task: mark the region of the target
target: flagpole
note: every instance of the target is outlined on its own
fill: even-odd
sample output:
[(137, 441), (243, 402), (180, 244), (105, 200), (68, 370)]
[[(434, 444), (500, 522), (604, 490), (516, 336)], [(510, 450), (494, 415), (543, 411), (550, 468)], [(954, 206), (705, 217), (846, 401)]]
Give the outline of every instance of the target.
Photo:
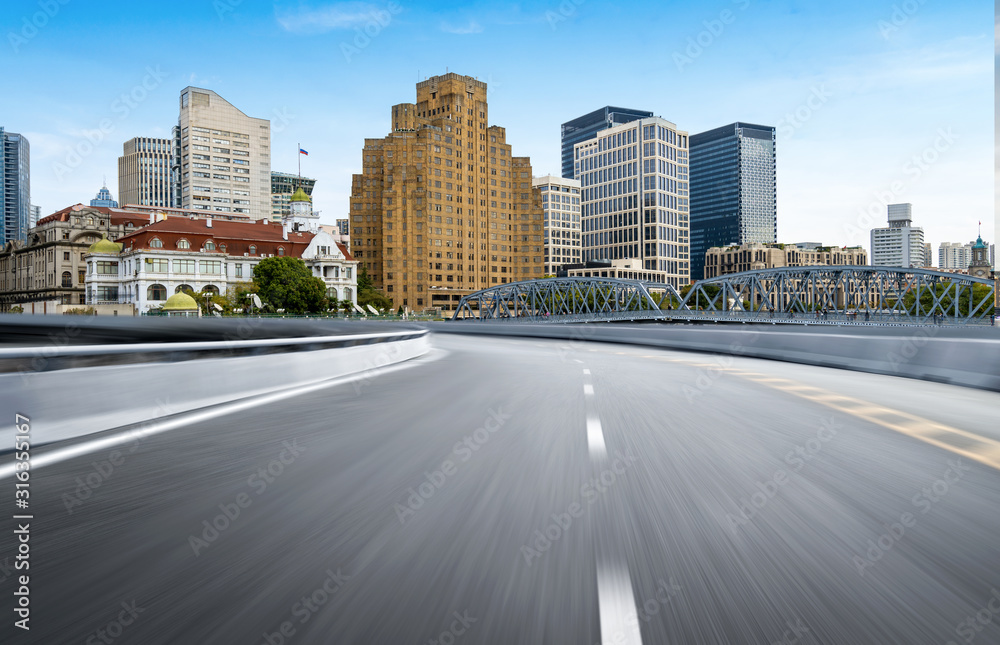
[(301, 145), (299, 142), (297, 151), (298, 165), (298, 172), (299, 180), (298, 187), (301, 188)]

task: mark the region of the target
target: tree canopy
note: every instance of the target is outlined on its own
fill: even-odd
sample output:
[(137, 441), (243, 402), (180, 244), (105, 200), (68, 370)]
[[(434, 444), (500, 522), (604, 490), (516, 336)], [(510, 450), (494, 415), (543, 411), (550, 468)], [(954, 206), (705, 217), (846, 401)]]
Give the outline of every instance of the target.
[(286, 312), (296, 314), (325, 312), (328, 306), (325, 283), (319, 278), (313, 276), (309, 269), (301, 259), (285, 256), (262, 259), (254, 268), (253, 274), (254, 282), (258, 288), (258, 294), (262, 301), (275, 309), (282, 309)]

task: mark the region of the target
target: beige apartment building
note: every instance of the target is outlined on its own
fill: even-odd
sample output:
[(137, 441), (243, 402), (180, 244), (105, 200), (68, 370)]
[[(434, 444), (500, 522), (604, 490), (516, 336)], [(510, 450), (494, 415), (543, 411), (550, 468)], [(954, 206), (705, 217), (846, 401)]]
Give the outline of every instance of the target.
[(781, 267), (794, 267), (824, 265), (868, 265), (867, 252), (861, 247), (848, 247), (824, 246), (817, 244), (756, 244), (710, 248), (706, 254), (704, 275), (706, 279), (739, 272)]
[(543, 277), (543, 216), (539, 189), (533, 189), (530, 158), (514, 156), (502, 127), (488, 125), (487, 84), (472, 77), (450, 73), (417, 83), (417, 103), (403, 103), (392, 107), (392, 132), (383, 138), (365, 139), (362, 172), (353, 176), (350, 209), (351, 252), (395, 305), (419, 311), (433, 306), (452, 310), (463, 295), (494, 285)]
[(173, 141), (169, 139), (144, 137), (136, 137), (123, 144), (123, 156), (118, 158), (118, 188), (119, 202), (123, 207), (130, 204), (158, 207), (171, 207), (173, 198), (171, 180), (171, 170), (173, 159)]
[(213, 91), (188, 86), (180, 93), (180, 111), (176, 142), (180, 189), (178, 206), (185, 209), (248, 215), (252, 220), (271, 219), (270, 120), (248, 116)]

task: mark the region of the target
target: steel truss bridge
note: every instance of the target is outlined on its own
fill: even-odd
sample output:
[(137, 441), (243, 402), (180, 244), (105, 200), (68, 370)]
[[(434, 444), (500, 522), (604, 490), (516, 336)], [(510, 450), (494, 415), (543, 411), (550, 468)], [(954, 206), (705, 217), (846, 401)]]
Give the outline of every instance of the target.
[(592, 277), (551, 278), (508, 283), (463, 296), (452, 319), (536, 322), (589, 322), (635, 320), (690, 320), (837, 324), (913, 324), (988, 325), (993, 323), (995, 285), (993, 280), (931, 270), (864, 266), (815, 266), (807, 267), (785, 267), (730, 274), (697, 282), (683, 296), (672, 285), (634, 280)]

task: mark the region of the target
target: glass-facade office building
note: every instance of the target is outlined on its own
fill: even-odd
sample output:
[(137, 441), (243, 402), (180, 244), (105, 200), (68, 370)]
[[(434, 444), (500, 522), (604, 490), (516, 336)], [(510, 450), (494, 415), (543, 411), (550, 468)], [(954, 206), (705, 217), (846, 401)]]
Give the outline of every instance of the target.
[(562, 176), (566, 178), (580, 178), (574, 174), (574, 145), (596, 138), (598, 132), (617, 125), (653, 116), (652, 112), (618, 107), (607, 106), (562, 124), (561, 129), (561, 154)]
[(30, 148), (28, 140), (20, 134), (9, 132), (0, 127), (0, 181), (0, 203), (3, 219), (0, 223), (0, 249), (10, 240), (26, 240), (31, 221), (32, 209), (30, 195)]
[(712, 247), (776, 242), (776, 200), (775, 127), (736, 122), (732, 124), (690, 136), (690, 225), (691, 279), (703, 279), (706, 252)]
[(673, 124), (659, 117), (652, 117), (620, 125), (599, 132), (596, 139), (575, 145), (575, 171), (581, 182), (583, 261), (632, 259), (641, 260), (643, 270), (651, 275), (653, 280), (680, 288), (689, 282), (688, 223), (688, 135)]

